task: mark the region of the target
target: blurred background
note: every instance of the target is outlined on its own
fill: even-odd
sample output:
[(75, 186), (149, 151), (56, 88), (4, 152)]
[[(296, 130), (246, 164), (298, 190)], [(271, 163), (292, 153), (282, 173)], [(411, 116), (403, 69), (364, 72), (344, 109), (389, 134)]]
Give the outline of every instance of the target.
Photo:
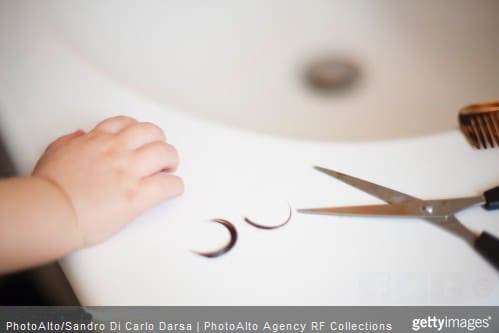
[[(43, 47), (50, 39), (93, 70), (164, 106), (232, 127), (278, 136), (309, 140), (342, 141), (361, 141), (412, 137), (448, 131), (456, 128), (456, 113), (462, 106), (496, 98), (499, 84), (499, 46), (497, 42), (499, 3), (493, 0), (466, 1), (458, 0), (403, 2), (392, 0), (365, 1), (318, 0), (308, 1), (276, 0), (237, 1), (221, 0), (206, 2), (193, 0), (105, 1), (2, 1), (0, 11), (0, 69), (19, 76), (37, 75), (32, 64), (36, 57), (45, 56)], [(14, 73), (22, 62), (28, 65), (20, 72)]]

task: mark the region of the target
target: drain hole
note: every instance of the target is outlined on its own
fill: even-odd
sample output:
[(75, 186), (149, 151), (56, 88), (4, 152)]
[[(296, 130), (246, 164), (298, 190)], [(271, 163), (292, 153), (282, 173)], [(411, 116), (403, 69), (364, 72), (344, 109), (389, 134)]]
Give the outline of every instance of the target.
[(319, 92), (330, 93), (342, 92), (350, 89), (359, 81), (360, 75), (360, 69), (354, 62), (344, 58), (330, 57), (332, 58), (324, 58), (313, 62), (305, 69), (305, 81), (312, 89)]

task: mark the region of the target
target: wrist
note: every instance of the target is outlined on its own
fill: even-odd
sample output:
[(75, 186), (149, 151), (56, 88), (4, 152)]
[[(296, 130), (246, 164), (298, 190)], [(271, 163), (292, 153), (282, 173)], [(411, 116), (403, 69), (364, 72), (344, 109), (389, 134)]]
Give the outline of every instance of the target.
[(34, 174), (29, 177), (32, 181), (37, 183), (42, 189), (43, 193), (47, 196), (48, 208), (56, 212), (56, 217), (47, 223), (52, 224), (51, 230), (56, 233), (57, 239), (63, 239), (64, 249), (65, 254), (81, 248), (83, 247), (83, 242), (79, 225), (78, 215), (72, 199), (60, 184), (48, 177), (42, 175)]

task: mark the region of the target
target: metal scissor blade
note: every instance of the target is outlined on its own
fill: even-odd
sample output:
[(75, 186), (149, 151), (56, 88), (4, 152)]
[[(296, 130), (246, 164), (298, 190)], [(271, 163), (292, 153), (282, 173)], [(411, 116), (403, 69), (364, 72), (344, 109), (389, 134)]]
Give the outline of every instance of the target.
[(461, 238), (473, 246), (475, 241), (477, 237), (473, 232), (466, 227), (453, 215), (448, 215), (450, 216), (430, 218), (425, 218), (425, 220), (446, 230), (456, 236)]
[(348, 184), (374, 196), (391, 204), (399, 204), (409, 202), (422, 202), (422, 200), (400, 192), (357, 178), (332, 170), (317, 166), (313, 167), (317, 170), (335, 178)]
[(420, 207), (418, 206), (403, 204), (395, 204), (393, 205), (369, 205), (355, 206), (333, 207), (314, 208), (304, 209), (298, 209), (298, 213), (324, 214), (329, 215), (337, 215), (360, 216), (377, 216), (400, 217), (410, 217), (421, 218), (434, 217), (436, 216), (418, 208)]
[(445, 199), (429, 200), (425, 200), (425, 205), (428, 207), (432, 207), (434, 217), (435, 216), (441, 216), (450, 215), (472, 206), (479, 204), (485, 203), (486, 199), (482, 196), (475, 196), (473, 197), (468, 197)]

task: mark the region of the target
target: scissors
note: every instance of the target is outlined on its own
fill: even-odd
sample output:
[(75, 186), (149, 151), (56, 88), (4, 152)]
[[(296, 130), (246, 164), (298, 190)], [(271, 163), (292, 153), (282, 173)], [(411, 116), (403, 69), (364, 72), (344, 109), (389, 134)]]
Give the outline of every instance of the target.
[(421, 218), (448, 231), (464, 240), (469, 244), (499, 271), (499, 239), (487, 232), (476, 234), (461, 223), (454, 214), (464, 209), (481, 203), (485, 209), (490, 210), (499, 209), (499, 186), (491, 189), (478, 196), (433, 200), (424, 200), (357, 178), (332, 170), (317, 166), (315, 169), (374, 196), (388, 203), (383, 205), (371, 205), (298, 209), (298, 213), (304, 213), (334, 215), (369, 216), (410, 217)]

